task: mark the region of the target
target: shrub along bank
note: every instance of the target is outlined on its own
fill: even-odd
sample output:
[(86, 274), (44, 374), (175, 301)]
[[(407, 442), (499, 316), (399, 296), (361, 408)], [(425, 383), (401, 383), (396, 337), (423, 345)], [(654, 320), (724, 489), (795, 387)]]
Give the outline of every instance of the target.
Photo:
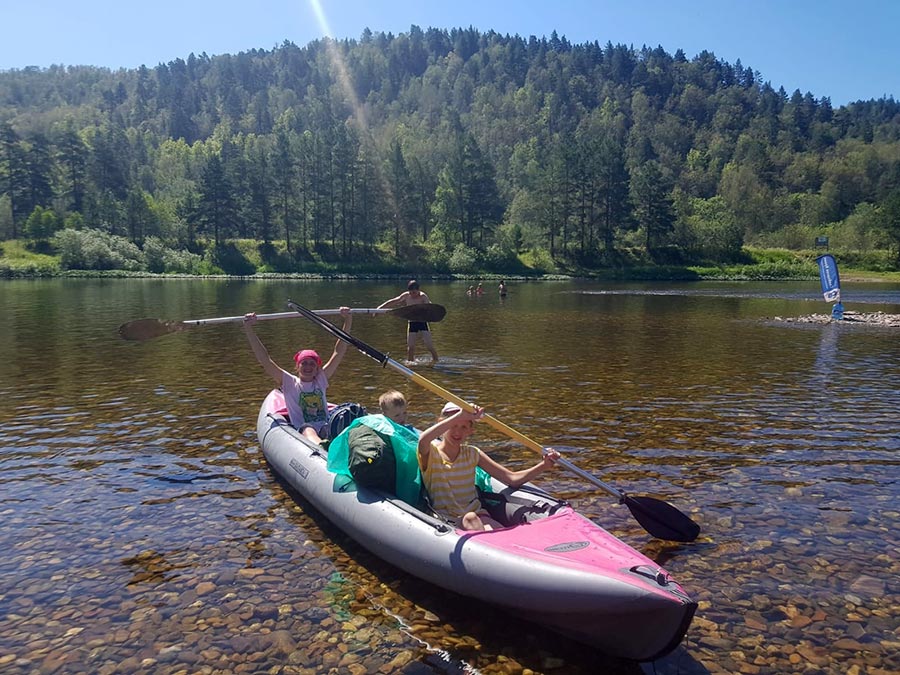
[[(282, 242), (262, 243), (252, 240), (233, 240), (216, 247), (209, 242), (197, 242), (187, 249), (174, 249), (158, 238), (148, 237), (140, 248), (126, 238), (94, 230), (63, 229), (48, 241), (10, 240), (0, 243), (0, 278), (69, 276), (88, 277), (154, 276), (158, 275), (205, 276), (301, 275), (306, 276), (400, 276), (411, 275), (453, 278), (480, 277), (535, 278), (574, 277), (607, 280), (764, 280), (810, 279), (819, 277), (815, 260), (821, 251), (743, 248), (739, 261), (727, 263), (685, 264), (678, 261), (678, 251), (662, 251), (651, 257), (641, 250), (622, 249), (591, 266), (552, 259), (545, 250), (487, 258), (460, 245), (448, 253), (425, 248), (408, 254), (408, 260), (400, 260), (378, 246), (357, 249), (351, 263), (335, 260), (329, 247), (287, 253)], [(900, 281), (893, 254), (887, 251), (833, 251), (845, 279)]]

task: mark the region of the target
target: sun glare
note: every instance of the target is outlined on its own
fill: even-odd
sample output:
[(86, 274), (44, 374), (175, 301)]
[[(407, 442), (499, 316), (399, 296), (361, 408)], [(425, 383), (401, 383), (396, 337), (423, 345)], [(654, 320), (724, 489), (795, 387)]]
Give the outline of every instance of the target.
[[(370, 132), (364, 109), (357, 96), (338, 43), (332, 35), (329, 24), (320, 0), (308, 0), (312, 9), (324, 39), (326, 51), (333, 68), (339, 85), (343, 90), (346, 99), (352, 109), (355, 122), (361, 137), (365, 138), (370, 136)], [(385, 189), (385, 193), (391, 201), (394, 213), (397, 211), (397, 198), (382, 171), (376, 168), (376, 177)]]
[(320, 0), (309, 0), (321, 32), (325, 39), (325, 44), (328, 55), (335, 70), (335, 74), (353, 110), (354, 116), (361, 132), (368, 132), (368, 127), (363, 110), (356, 95), (342, 55), (335, 39), (333, 38), (329, 24)]

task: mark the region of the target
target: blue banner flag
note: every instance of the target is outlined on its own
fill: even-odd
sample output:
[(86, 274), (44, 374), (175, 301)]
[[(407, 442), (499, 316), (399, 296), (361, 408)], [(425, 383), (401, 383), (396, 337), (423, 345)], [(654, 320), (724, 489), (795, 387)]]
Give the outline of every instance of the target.
[(820, 275), (821, 286), (825, 301), (830, 302), (840, 302), (840, 283), (837, 265), (832, 255), (827, 254), (817, 258)]

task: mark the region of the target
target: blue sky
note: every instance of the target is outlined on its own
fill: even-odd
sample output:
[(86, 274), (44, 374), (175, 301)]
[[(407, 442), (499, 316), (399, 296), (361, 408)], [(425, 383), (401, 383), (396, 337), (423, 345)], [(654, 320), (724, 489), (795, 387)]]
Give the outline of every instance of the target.
[(165, 0), (6, 0), (0, 14), (0, 70), (56, 64), (134, 68), (143, 64), (149, 67), (194, 53), (223, 54), (258, 48), (271, 49), (287, 39), (301, 46), (327, 33), (338, 38), (358, 38), (365, 28), (397, 34), (412, 26), (445, 28), (468, 27), (524, 36), (548, 36), (554, 30), (574, 43), (593, 41), (664, 47), (670, 54), (681, 48), (689, 59), (705, 49), (732, 63), (739, 59), (777, 87), (830, 97), (834, 105), (889, 95), (900, 99), (900, 0), (562, 0)]

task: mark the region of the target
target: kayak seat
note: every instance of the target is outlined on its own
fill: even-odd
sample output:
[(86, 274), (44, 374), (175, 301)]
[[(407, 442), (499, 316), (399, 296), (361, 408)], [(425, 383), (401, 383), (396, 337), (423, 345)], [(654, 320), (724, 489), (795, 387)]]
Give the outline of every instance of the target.
[(531, 499), (505, 490), (499, 493), (485, 491), (479, 488), (478, 495), (483, 507), (487, 510), (490, 516), (505, 526), (510, 527), (547, 517), (563, 506), (565, 503), (546, 500), (541, 498)]
[[(512, 527), (544, 518), (554, 514), (563, 507), (568, 506), (567, 502), (553, 498), (542, 491), (536, 490), (533, 497), (521, 495), (523, 492), (527, 494), (533, 492), (525, 486), (516, 489), (508, 488), (500, 492), (487, 491), (476, 485), (478, 497), (483, 507), (491, 517), (505, 527)], [(421, 511), (441, 521), (452, 525), (455, 521), (446, 518), (434, 510), (427, 492), (422, 489), (422, 502), (416, 507)]]

